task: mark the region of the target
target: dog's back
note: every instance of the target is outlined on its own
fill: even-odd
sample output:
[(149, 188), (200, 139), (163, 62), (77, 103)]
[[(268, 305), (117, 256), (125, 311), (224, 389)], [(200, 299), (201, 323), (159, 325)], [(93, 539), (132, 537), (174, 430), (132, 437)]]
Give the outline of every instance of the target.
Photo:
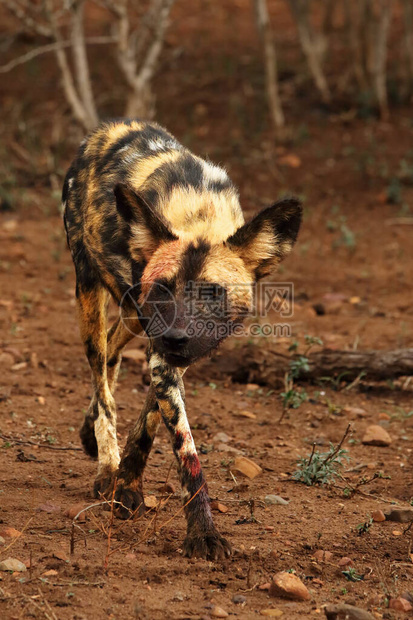
[(130, 258), (134, 247), (141, 245), (141, 231), (134, 221), (133, 213), (119, 213), (114, 191), (118, 184), (124, 184), (140, 195), (142, 199), (167, 225), (171, 232), (182, 241), (204, 240), (213, 245), (228, 238), (244, 221), (236, 190), (223, 169), (194, 155), (180, 144), (164, 129), (154, 123), (121, 120), (102, 123), (80, 146), (78, 154), (65, 179), (62, 198), (69, 246), (79, 268), (107, 275), (107, 284), (112, 293), (118, 299), (132, 283)]

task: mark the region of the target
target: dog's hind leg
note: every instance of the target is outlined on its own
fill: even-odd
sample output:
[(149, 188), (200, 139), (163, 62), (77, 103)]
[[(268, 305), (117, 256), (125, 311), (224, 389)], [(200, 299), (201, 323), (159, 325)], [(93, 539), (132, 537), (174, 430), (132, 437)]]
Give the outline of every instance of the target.
[[(76, 292), (80, 331), (86, 353), (92, 372), (92, 382), (94, 394), (93, 403), (88, 420), (92, 422), (98, 455), (98, 472), (94, 486), (94, 493), (97, 497), (109, 489), (119, 463), (119, 452), (116, 434), (116, 406), (109, 386), (106, 360), (107, 346), (107, 334), (106, 330), (107, 314), (107, 292), (99, 283), (85, 287), (78, 279)], [(89, 434), (89, 445), (85, 445), (86, 441), (85, 424), (81, 432), (82, 440), (87, 450), (93, 451), (93, 445), (90, 445), (91, 435)]]
[(181, 479), (184, 508), (187, 521), (187, 534), (184, 544), (184, 551), (187, 556), (195, 556), (215, 560), (225, 558), (231, 554), (231, 548), (226, 539), (221, 536), (215, 527), (212, 516), (207, 488), (192, 436), (185, 409), (182, 370), (170, 367), (157, 353), (151, 353), (149, 357), (149, 365), (157, 402), (166, 426), (171, 435), (173, 450), (178, 462), (178, 469)]

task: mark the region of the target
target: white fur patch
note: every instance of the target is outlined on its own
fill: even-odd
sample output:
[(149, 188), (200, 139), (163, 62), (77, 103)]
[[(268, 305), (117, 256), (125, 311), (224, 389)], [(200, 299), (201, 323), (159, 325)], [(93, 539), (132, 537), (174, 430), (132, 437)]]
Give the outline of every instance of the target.
[(209, 162), (204, 161), (203, 164), (204, 184), (207, 189), (211, 185), (218, 183), (226, 184), (229, 180), (228, 176), (225, 170)]
[(165, 140), (161, 138), (155, 138), (157, 139), (152, 139), (148, 141), (147, 145), (150, 151), (155, 152), (164, 151), (170, 149), (180, 149), (180, 145), (176, 141), (171, 139)]

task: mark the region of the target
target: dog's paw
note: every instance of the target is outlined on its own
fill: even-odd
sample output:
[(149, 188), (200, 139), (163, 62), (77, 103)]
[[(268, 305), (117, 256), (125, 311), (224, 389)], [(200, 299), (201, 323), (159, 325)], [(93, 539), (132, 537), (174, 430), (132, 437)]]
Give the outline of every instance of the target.
[(223, 560), (231, 556), (232, 551), (230, 543), (214, 529), (201, 534), (202, 533), (188, 533), (183, 545), (184, 555), (187, 557), (195, 557), (215, 561)]
[(141, 481), (135, 481), (128, 485), (124, 480), (120, 479), (117, 483), (115, 494), (115, 512), (116, 516), (122, 519), (128, 519), (138, 516), (142, 516), (145, 512), (145, 507), (142, 489)]

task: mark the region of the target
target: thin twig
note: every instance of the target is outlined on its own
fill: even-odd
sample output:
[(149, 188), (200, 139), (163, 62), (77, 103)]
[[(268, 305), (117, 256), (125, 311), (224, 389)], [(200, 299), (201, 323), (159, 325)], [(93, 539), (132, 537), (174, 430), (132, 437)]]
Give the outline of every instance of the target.
[(40, 448), (55, 450), (65, 451), (69, 450), (78, 451), (83, 451), (83, 449), (79, 447), (59, 446), (55, 446), (37, 443), (29, 440), (19, 440), (15, 438), (0, 434), (0, 438), (6, 441), (10, 441), (17, 444), (26, 445), (36, 446)]
[[(0, 66), (0, 73), (5, 73), (10, 71), (16, 67), (29, 61), (43, 54), (68, 48), (72, 46), (72, 41), (58, 41), (58, 42), (47, 44), (36, 48), (12, 60), (7, 64)], [(97, 36), (85, 39), (85, 43), (89, 45), (114, 43), (116, 41), (116, 37)]]

